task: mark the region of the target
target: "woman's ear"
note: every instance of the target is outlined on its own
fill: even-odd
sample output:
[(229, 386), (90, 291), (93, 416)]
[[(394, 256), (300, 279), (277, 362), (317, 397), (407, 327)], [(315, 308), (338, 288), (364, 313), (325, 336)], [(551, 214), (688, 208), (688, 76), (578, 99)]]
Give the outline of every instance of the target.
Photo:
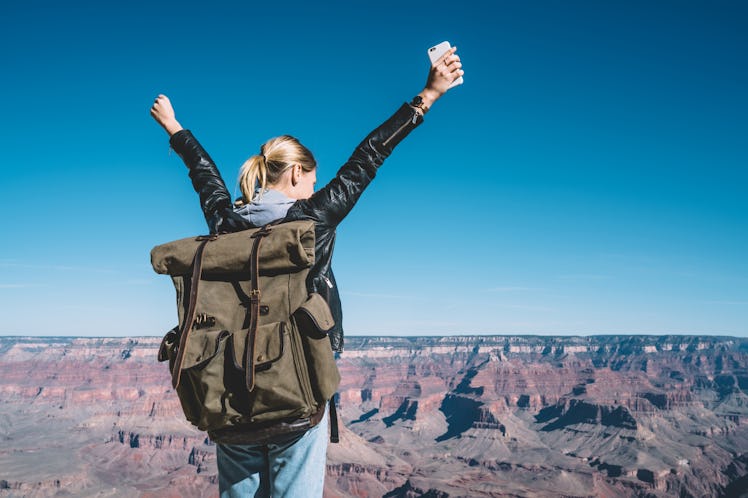
[(301, 171), (302, 169), (300, 164), (295, 164), (292, 166), (291, 177), (292, 186), (296, 186), (299, 181), (301, 175)]

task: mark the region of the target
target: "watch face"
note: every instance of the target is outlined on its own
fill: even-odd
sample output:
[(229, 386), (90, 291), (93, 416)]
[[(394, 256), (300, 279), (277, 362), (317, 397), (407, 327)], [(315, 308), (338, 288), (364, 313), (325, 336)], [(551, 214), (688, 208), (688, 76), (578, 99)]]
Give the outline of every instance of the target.
[(416, 106), (418, 106), (422, 104), (422, 97), (420, 96), (415, 96), (413, 100), (413, 104)]

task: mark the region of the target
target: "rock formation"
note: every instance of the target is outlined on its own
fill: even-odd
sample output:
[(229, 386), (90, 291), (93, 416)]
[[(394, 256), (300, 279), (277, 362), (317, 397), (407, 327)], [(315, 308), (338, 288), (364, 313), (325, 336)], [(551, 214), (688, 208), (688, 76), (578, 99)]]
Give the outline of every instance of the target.
[[(343, 423), (340, 443), (329, 448), (326, 496), (449, 497), (556, 496), (742, 496), (748, 486), (748, 339), (727, 337), (649, 336), (542, 337), (538, 336), (462, 336), (402, 338), (350, 337), (341, 362), (340, 411)], [(62, 338), (4, 337), (0, 341), (0, 496), (217, 496), (215, 448), (205, 435), (184, 421), (166, 366), (155, 361), (159, 338)]]

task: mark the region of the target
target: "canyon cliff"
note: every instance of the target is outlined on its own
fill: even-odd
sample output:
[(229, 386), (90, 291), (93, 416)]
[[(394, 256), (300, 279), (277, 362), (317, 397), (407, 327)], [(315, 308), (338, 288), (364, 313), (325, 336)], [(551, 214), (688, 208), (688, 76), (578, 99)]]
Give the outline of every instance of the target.
[[(521, 336), (462, 336), (454, 337), (349, 337), (339, 366), (343, 380), (340, 387), (341, 443), (329, 446), (326, 497), (494, 497), (745, 496), (748, 483), (748, 338), (703, 336), (613, 336), (569, 337)], [(0, 337), (0, 496), (217, 496), (215, 448), (208, 438), (185, 421), (166, 366), (155, 361), (160, 338), (72, 338)]]

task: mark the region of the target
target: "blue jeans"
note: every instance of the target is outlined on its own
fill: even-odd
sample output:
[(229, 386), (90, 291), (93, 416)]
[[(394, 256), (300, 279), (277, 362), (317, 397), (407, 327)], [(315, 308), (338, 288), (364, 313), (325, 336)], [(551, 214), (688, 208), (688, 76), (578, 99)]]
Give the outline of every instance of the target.
[(301, 435), (291, 436), (273, 443), (257, 445), (231, 445), (217, 444), (217, 460), (220, 498), (321, 498), (323, 495), (328, 437), (329, 407), (326, 412), (319, 424)]

